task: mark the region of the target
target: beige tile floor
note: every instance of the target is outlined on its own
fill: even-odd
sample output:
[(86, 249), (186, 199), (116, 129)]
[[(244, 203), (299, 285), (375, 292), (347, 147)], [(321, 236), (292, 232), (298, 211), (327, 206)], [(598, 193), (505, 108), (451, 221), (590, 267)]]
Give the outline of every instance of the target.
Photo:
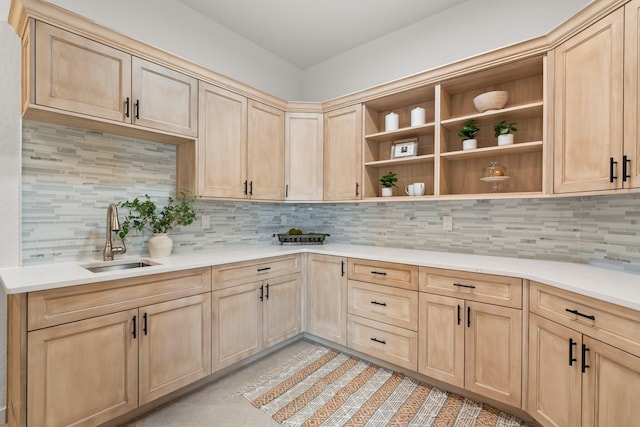
[(245, 398), (238, 394), (238, 390), (249, 384), (255, 384), (260, 377), (266, 375), (279, 365), (300, 352), (314, 345), (304, 341), (298, 341), (257, 361), (197, 391), (160, 408), (149, 414), (126, 425), (130, 427), (215, 427), (219, 426), (266, 427), (276, 427), (280, 426), (267, 415), (251, 405)]

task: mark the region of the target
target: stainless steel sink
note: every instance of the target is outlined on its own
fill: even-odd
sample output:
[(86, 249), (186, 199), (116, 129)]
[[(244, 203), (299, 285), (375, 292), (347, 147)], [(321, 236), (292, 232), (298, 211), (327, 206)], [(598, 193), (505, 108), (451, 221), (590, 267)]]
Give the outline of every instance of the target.
[(153, 262), (146, 260), (123, 260), (121, 261), (114, 261), (101, 263), (97, 263), (88, 265), (83, 265), (82, 267), (94, 273), (108, 272), (115, 271), (133, 269), (159, 265), (158, 263)]

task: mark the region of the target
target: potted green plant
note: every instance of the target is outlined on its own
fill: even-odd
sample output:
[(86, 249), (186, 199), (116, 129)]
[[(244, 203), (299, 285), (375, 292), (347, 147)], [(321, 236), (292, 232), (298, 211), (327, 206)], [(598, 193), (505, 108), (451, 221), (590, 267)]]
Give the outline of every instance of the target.
[(392, 196), (393, 187), (396, 187), (396, 183), (398, 180), (395, 173), (390, 171), (389, 173), (382, 176), (379, 180), (382, 185), (382, 196), (385, 197)]
[(495, 135), (498, 139), (498, 145), (508, 145), (513, 144), (514, 140), (513, 132), (515, 132), (518, 130), (515, 126), (518, 122), (507, 122), (505, 119), (493, 125)]
[(466, 121), (458, 133), (458, 135), (462, 140), (463, 146), (463, 150), (468, 150), (477, 148), (477, 143), (476, 136), (480, 129), (477, 125), (477, 120), (473, 119)]
[(146, 229), (152, 232), (153, 236), (149, 240), (148, 245), (151, 258), (170, 256), (173, 242), (167, 233), (177, 226), (186, 226), (192, 224), (196, 216), (195, 206), (187, 199), (187, 192), (182, 191), (179, 200), (169, 196), (166, 206), (159, 209), (149, 196), (145, 194), (144, 199), (137, 198), (119, 203), (121, 207), (130, 209), (128, 214), (121, 223), (120, 236), (123, 240), (132, 228), (140, 232)]

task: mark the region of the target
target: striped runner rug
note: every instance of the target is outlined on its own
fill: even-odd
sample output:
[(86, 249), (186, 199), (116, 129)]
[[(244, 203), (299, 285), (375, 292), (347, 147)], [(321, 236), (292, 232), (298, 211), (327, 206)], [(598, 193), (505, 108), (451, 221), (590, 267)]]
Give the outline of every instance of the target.
[(524, 422), (494, 408), (433, 387), (399, 373), (394, 372), (328, 348), (318, 346), (300, 353), (259, 380), (258, 384), (242, 391), (242, 395), (253, 405), (269, 415), (277, 422), (286, 427), (301, 426), (398, 426), (443, 427), (490, 426), (507, 427), (526, 426)]

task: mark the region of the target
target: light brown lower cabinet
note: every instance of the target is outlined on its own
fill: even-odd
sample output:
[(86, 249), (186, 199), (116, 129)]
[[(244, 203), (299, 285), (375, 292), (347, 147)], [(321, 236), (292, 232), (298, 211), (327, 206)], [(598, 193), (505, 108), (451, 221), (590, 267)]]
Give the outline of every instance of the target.
[(210, 294), (206, 293), (34, 331), (28, 334), (28, 380), (27, 417), (29, 426), (93, 426), (105, 422), (210, 374), (211, 370), (211, 345)]
[(532, 313), (530, 319), (529, 352), (529, 391), (528, 412), (544, 426), (572, 427), (613, 426), (630, 426), (637, 425), (640, 415), (640, 408), (637, 397), (640, 386), (640, 358), (576, 331)]
[(280, 277), (245, 284), (214, 291), (212, 295), (213, 343), (212, 355), (213, 371), (229, 366), (263, 350), (298, 334), (301, 330), (301, 314), (300, 301), (301, 283), (300, 274), (296, 273)]
[(420, 293), (419, 326), (418, 372), (423, 374), (516, 407), (521, 406), (522, 368), (522, 310), (426, 293)]

